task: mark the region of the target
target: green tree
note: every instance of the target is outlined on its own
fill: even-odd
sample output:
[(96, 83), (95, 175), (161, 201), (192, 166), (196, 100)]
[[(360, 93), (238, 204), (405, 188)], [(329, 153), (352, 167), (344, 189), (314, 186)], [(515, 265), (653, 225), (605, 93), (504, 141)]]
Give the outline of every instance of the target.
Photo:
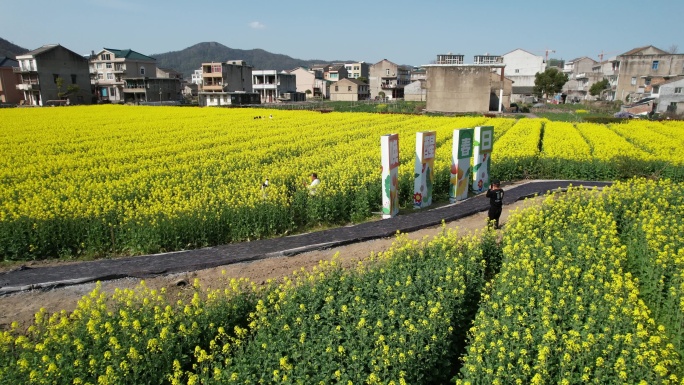
[(80, 88), (79, 86), (75, 84), (71, 84), (66, 87), (66, 91), (64, 93), (62, 90), (63, 84), (64, 86), (64, 81), (62, 77), (57, 77), (55, 81), (57, 86), (58, 94), (57, 94), (59, 99), (62, 99), (66, 98), (71, 95), (79, 92)]
[(606, 79), (604, 79), (600, 81), (595, 83), (591, 86), (589, 91), (592, 96), (600, 96), (603, 90), (607, 89), (609, 86), (609, 81)]
[(362, 77), (358, 77), (356, 80), (363, 82), (367, 84), (368, 84), (368, 79), (366, 77), (360, 76)]
[(558, 68), (548, 68), (542, 73), (536, 73), (535, 78), (534, 93), (539, 97), (551, 95), (558, 93), (562, 90), (563, 85), (568, 81), (568, 76), (557, 69)]

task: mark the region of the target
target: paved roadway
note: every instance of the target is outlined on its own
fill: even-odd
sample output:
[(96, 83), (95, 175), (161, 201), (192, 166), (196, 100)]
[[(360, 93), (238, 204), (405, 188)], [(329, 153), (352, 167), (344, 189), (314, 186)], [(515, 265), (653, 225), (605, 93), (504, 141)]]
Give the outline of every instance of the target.
[[(95, 281), (103, 281), (127, 277), (144, 278), (167, 274), (197, 270), (277, 256), (288, 256), (314, 250), (325, 249), (368, 240), (394, 236), (397, 231), (410, 232), (441, 224), (442, 220), (449, 222), (487, 210), (489, 204), (483, 193), (461, 202), (387, 219), (297, 235), (238, 243), (185, 251), (123, 258), (102, 260), (32, 268), (22, 267), (0, 274), (0, 296), (21, 291), (35, 289), (46, 289)], [(506, 192), (504, 203), (508, 204), (538, 194), (544, 194), (551, 190), (564, 189), (569, 186), (602, 187), (612, 183), (605, 182), (557, 180), (559, 181), (528, 181), (503, 187)]]

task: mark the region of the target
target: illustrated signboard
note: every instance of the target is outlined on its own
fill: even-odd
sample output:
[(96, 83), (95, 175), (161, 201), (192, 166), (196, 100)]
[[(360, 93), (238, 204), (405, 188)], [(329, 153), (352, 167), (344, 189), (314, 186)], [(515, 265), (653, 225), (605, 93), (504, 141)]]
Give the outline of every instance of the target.
[(399, 156), (398, 134), (389, 134), (381, 136), (381, 150), (382, 172), (382, 190), (383, 194), (382, 201), (382, 209), (383, 219), (391, 218), (397, 215), (399, 207), (398, 192), (398, 178)]
[(432, 201), (432, 195), (434, 179), (434, 163), (436, 147), (436, 131), (416, 132), (416, 152), (414, 174), (414, 185), (413, 204), (414, 208), (420, 208), (430, 206)]
[(474, 144), (473, 159), (474, 157), (472, 188), (475, 193), (480, 193), (486, 190), (489, 186), (489, 175), (491, 160), (491, 153), (493, 148), (494, 134), (494, 128), (490, 126), (475, 127), (473, 146)]
[(449, 197), (451, 203), (468, 198), (468, 190), (471, 172), (471, 158), (473, 154), (473, 149), (474, 129), (470, 128), (464, 129), (456, 129), (453, 133), (453, 143), (451, 169)]

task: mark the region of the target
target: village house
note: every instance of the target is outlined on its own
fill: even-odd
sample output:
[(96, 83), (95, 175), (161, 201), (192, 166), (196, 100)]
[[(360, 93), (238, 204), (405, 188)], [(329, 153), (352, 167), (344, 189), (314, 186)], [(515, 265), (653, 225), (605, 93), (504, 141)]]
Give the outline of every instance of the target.
[(0, 57), (0, 104), (19, 104), (23, 102), (23, 92), (17, 89), (17, 85), (21, 83), (21, 77), (18, 72), (15, 72), (15, 68), (19, 68), (19, 65), (17, 61), (8, 57)]
[(343, 79), (331, 84), (330, 97), (330, 101), (355, 101), (366, 100), (370, 98), (369, 85), (356, 79)]
[(70, 104), (91, 104), (92, 98), (88, 59), (58, 44), (49, 44), (15, 57), (19, 65), (13, 70), (21, 75), (21, 82), (16, 86), (18, 90), (22, 91), (25, 104), (36, 106)]
[(370, 66), (369, 73), (369, 82), (371, 98), (383, 96), (388, 99), (400, 99), (404, 98), (404, 87), (411, 82), (410, 75), (410, 68), (405, 66), (398, 65), (386, 59), (384, 59)]

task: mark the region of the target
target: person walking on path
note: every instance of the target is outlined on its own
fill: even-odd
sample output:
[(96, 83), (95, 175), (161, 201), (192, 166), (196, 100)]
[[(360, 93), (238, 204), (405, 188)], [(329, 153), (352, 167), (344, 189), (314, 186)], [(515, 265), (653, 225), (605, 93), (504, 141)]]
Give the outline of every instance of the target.
[(497, 180), (493, 180), (487, 192), (485, 197), (490, 198), (490, 207), (488, 213), (488, 219), (489, 223), (492, 223), (495, 229), (499, 229), (499, 221), (502, 211), (503, 202), (504, 194), (504, 190), (500, 188), (500, 182)]

